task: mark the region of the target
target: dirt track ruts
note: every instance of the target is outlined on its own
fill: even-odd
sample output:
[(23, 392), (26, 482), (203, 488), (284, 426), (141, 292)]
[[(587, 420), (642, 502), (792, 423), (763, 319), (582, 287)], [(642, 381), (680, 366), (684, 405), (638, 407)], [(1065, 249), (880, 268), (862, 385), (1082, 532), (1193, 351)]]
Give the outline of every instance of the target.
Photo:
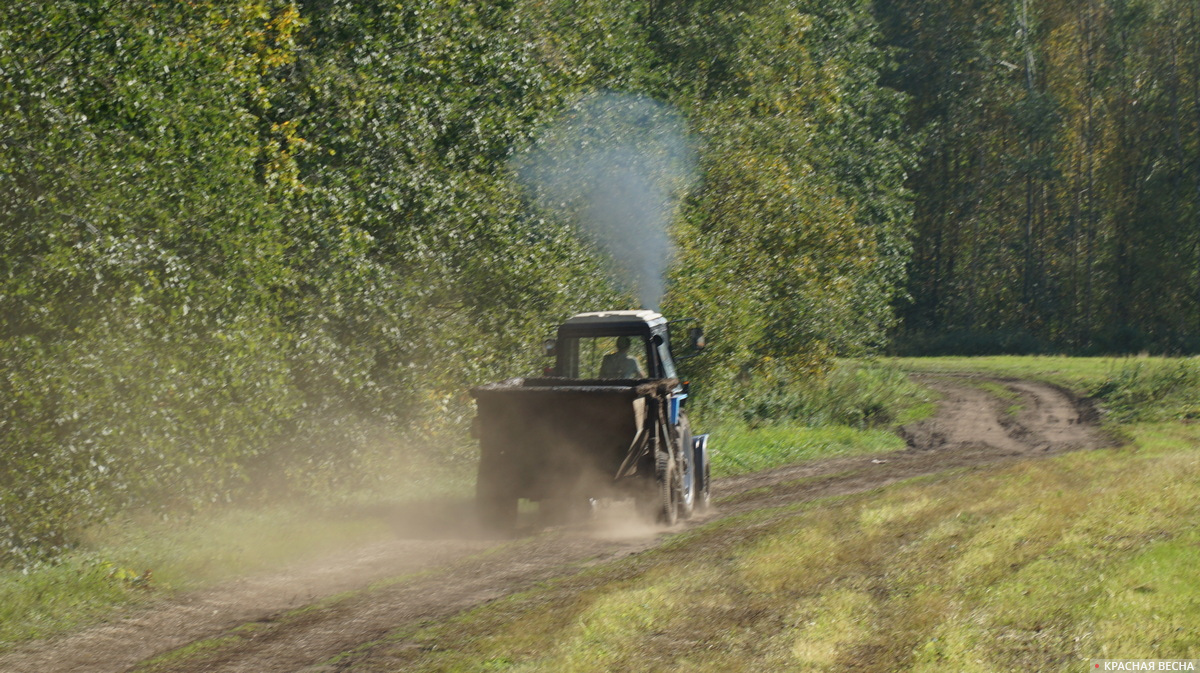
[[(160, 660), (153, 671), (207, 671), (259, 673), (338, 670), (337, 665), (322, 665), (332, 657), (379, 639), (581, 570), (654, 547), (665, 534), (747, 511), (872, 489), (916, 476), (1112, 444), (1096, 426), (1089, 406), (1057, 387), (1029, 381), (953, 375), (921, 375), (920, 380), (943, 396), (935, 416), (901, 429), (910, 447), (903, 452), (821, 460), (720, 480), (713, 490), (719, 504), (705, 516), (670, 530), (628, 529), (601, 521), (543, 530), (507, 542), (474, 538), (452, 524), (464, 510), (462, 503), (426, 504), (419, 519), (398, 516), (397, 540), (358, 549), (282, 572), (244, 579), (156, 604), (119, 619), (60, 638), (26, 645), (0, 657), (0, 671), (39, 673), (113, 673), (138, 669), (145, 661), (198, 641), (225, 636), (220, 646), (206, 654)], [(977, 384), (983, 380), (1004, 385), (1019, 399), (1000, 399)], [(386, 585), (325, 601), (336, 594), (366, 587), (383, 579)], [(618, 510), (610, 518), (624, 521)]]

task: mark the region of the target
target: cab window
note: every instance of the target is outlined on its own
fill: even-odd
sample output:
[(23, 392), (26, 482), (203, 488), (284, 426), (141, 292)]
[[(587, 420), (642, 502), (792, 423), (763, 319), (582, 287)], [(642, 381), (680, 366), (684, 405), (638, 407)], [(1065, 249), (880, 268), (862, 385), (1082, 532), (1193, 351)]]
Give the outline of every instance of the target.
[[(640, 336), (616, 335), (569, 337), (560, 340), (558, 358), (558, 374), (563, 377), (578, 379), (640, 379), (650, 377), (656, 358), (645, 339)], [(623, 349), (619, 348), (626, 340), (629, 345)]]

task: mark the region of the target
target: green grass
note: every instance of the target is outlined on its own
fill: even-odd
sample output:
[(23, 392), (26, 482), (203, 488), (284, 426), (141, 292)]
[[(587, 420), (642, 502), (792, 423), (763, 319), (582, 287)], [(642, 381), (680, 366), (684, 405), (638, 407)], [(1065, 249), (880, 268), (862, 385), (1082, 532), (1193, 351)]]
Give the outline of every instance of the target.
[(960, 356), (954, 357), (920, 358), (885, 358), (881, 361), (906, 371), (921, 372), (969, 372), (1020, 378), (1030, 378), (1054, 383), (1079, 392), (1086, 392), (1096, 387), (1121, 368), (1135, 361), (1162, 361), (1166, 358), (1094, 357), (1087, 358), (1064, 356)]
[[(455, 464), (436, 466), (372, 465), (376, 487), (345, 494), (343, 505), (353, 514), (340, 517), (310, 506), (283, 504), (268, 507), (217, 509), (194, 516), (165, 521), (151, 517), (130, 516), (89, 530), (80, 549), (54, 562), (18, 571), (0, 571), (0, 651), (29, 639), (51, 636), (98, 620), (125, 606), (147, 602), (241, 575), (273, 568), (388, 534), (385, 522), (369, 513), (390, 498), (470, 493), (474, 466)], [(909, 383), (899, 369), (889, 364), (845, 362), (824, 378), (815, 379), (801, 390), (774, 390), (746, 417), (738, 414), (703, 429), (713, 435), (713, 472), (719, 476), (748, 472), (816, 458), (903, 449), (903, 442), (884, 428), (890, 423), (908, 422), (932, 413), (934, 406), (928, 393)]]
[(1040, 380), (1061, 385), (1083, 396), (1095, 399), (1112, 422), (1125, 423), (1200, 418), (1200, 357), (1173, 357), (1077, 358), (1061, 356), (991, 356), (987, 357), (902, 358), (886, 359), (887, 363), (906, 371), (934, 373), (941, 372), (971, 372)]
[[(1036, 378), (1064, 385), (1120, 410), (1113, 420), (1132, 441), (1128, 447), (1074, 453), (987, 470), (953, 472), (916, 479), (879, 490), (726, 519), (677, 536), (660, 549), (591, 571), (365, 647), (340, 662), (353, 673), (392, 671), (759, 671), (763, 670), (1072, 671), (1091, 658), (1200, 659), (1200, 575), (1200, 427), (1186, 418), (1191, 361), (1134, 359), (1073, 362), (1058, 358), (974, 358), (970, 370), (997, 375)], [(837, 445), (822, 438), (823, 428), (743, 427), (722, 435), (732, 455), (749, 462), (755, 446), (767, 446), (765, 461), (799, 455), (795, 445)], [(943, 359), (902, 365), (928, 371), (966, 370), (960, 363)]]
[(891, 430), (896, 426), (917, 421), (932, 414), (937, 409), (933, 392), (913, 384), (896, 365), (874, 361), (841, 361), (833, 371), (798, 388), (783, 390), (750, 390), (756, 401), (747, 404), (741, 416), (717, 415), (707, 427), (703, 417), (696, 426), (711, 435), (713, 474), (718, 477), (757, 471), (813, 459), (901, 450), (906, 444)]
[(1020, 399), (1020, 395), (1009, 388), (999, 383), (992, 381), (970, 381), (968, 382), (988, 392), (992, 395), (1003, 400), (1014, 401)]
[[(1200, 657), (1192, 623), (1200, 623), (1200, 588), (1191, 570), (1200, 560), (1200, 428), (1189, 421), (1200, 395), (1200, 365), (1188, 358), (1026, 358), (893, 359), (843, 373), (793, 397), (782, 393), (771, 402), (794, 416), (727, 418), (702, 429), (713, 434), (714, 473), (728, 475), (821, 457), (902, 449), (903, 444), (884, 428), (932, 414), (934, 401), (900, 385), (894, 371), (964, 371), (1047, 380), (1096, 398), (1134, 443), (1131, 448), (1078, 453), (980, 473), (953, 473), (907, 482), (884, 490), (725, 520), (672, 539), (664, 548), (472, 611), (451, 621), (422, 626), (343, 657), (354, 671), (409, 670), (837, 670), (857, 665), (872, 670), (1068, 670), (1083, 657)], [(380, 522), (368, 516), (321, 518), (293, 507), (255, 513), (231, 511), (185, 522), (126, 522), (96, 534), (88, 549), (55, 565), (0, 576), (0, 644), (48, 634), (95, 619), (117, 604), (141, 601), (380, 535)], [(137, 588), (128, 580), (153, 569), (152, 591)], [(822, 401), (819, 389), (847, 399)], [(991, 391), (1007, 399), (1007, 387)]]
[(369, 515), (337, 516), (311, 507), (278, 505), (254, 510), (231, 509), (173, 523), (147, 522), (126, 522), (110, 531), (93, 531), (96, 552), (122, 567), (153, 569), (155, 585), (165, 590), (194, 588), (230, 577), (280, 566), (317, 552), (333, 550), (387, 536), (389, 529), (385, 520)]
[(249, 624), (242, 627), (242, 633), (234, 633), (196, 641), (177, 649), (152, 658), (132, 669), (131, 673), (158, 673), (169, 670), (173, 667), (185, 662), (195, 661), (220, 652), (227, 648), (235, 646), (251, 635), (254, 629)]
[(925, 390), (923, 396), (915, 399), (911, 404), (899, 410), (895, 420), (895, 425), (900, 426), (926, 419), (934, 415), (937, 409), (936, 395), (931, 391)]
[(726, 425), (711, 429), (713, 454), (711, 459), (713, 476), (726, 476), (751, 472), (813, 459), (901, 450), (906, 442), (888, 429), (862, 429), (843, 426), (810, 427), (793, 424), (779, 424), (752, 428), (745, 425)]
[(1200, 658), (1200, 580), (1193, 570), (1200, 565), (1200, 427), (1159, 424), (1132, 427), (1136, 447), (1076, 453), (985, 472), (947, 474), (919, 479), (877, 491), (736, 517), (677, 537), (657, 551), (586, 573), (375, 645), (350, 661), (352, 673), (391, 671), (614, 671), (911, 670), (915, 671), (1076, 670), (1089, 658)]
[(22, 572), (13, 571), (0, 573), (0, 651), (13, 642), (56, 633), (96, 618), (112, 610), (113, 606), (146, 599), (145, 592), (134, 588), (114, 575), (115, 568), (94, 555), (79, 554), (52, 564), (37, 566)]
[(702, 407), (706, 420), (710, 415), (717, 424), (734, 419), (753, 426), (767, 424), (789, 423), (815, 427), (829, 426), (878, 427), (894, 423), (913, 408), (931, 400), (928, 391), (912, 382), (901, 368), (887, 361), (873, 360), (840, 360), (826, 373), (799, 378), (792, 372), (767, 370), (743, 385), (717, 409)]
[(255, 572), (265, 571), (394, 535), (388, 521), (396, 506), (424, 498), (466, 497), (473, 485), (473, 465), (454, 463), (419, 465), (411, 462), (370, 466), (373, 480), (366, 486), (320, 502), (283, 502), (266, 505), (216, 508), (196, 514), (165, 519), (159, 516), (131, 515), (83, 531), (80, 548), (54, 561), (23, 569), (0, 570), (0, 652), (29, 639), (48, 637), (110, 617), (116, 611)]
[(335, 516), (300, 507), (278, 506), (253, 510), (227, 510), (176, 521), (132, 520), (91, 531), (88, 547), (54, 562), (19, 571), (0, 572), (0, 651), (22, 640), (50, 636), (100, 618), (120, 606), (142, 603), (180, 591), (209, 585), (220, 580), (278, 567), (295, 561), (385, 536), (389, 530), (384, 520), (370, 516)]

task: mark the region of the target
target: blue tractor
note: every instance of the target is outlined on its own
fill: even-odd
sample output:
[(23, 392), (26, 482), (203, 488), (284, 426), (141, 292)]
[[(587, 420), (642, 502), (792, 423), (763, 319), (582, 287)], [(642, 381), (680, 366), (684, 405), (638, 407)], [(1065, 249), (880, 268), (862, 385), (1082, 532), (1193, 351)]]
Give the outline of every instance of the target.
[[(605, 499), (632, 499), (643, 518), (668, 526), (707, 508), (710, 500), (708, 436), (693, 434), (685, 409), (690, 387), (679, 380), (675, 361), (698, 354), (704, 347), (703, 333), (698, 327), (684, 328), (688, 321), (669, 322), (654, 310), (581, 313), (564, 322), (546, 348), (556, 361), (542, 378), (517, 378), (471, 389), (477, 405), (475, 428), (481, 451), (477, 484), (477, 507), (484, 524), (503, 531), (515, 527), (519, 499), (536, 501), (542, 512), (570, 515)], [(672, 331), (680, 333), (684, 353), (672, 350)]]

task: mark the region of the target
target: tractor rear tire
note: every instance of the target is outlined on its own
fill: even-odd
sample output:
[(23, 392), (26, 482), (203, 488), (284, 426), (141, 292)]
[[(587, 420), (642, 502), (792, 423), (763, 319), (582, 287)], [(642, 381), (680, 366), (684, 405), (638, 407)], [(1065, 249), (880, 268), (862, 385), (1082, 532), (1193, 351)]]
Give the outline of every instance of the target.
[(660, 502), (657, 514), (657, 523), (666, 526), (672, 526), (677, 523), (679, 510), (680, 474), (674, 458), (668, 454), (660, 454), (657, 459), (656, 466), (656, 480), (659, 492)]
[(679, 474), (678, 519), (685, 520), (691, 518), (695, 509), (697, 492), (700, 481), (692, 449), (692, 436), (689, 423), (685, 417), (680, 424), (679, 435), (679, 457), (686, 462), (686, 468), (677, 462), (677, 470)]
[(691, 449), (693, 460), (693, 474), (695, 479), (694, 508), (697, 513), (704, 513), (711, 507), (711, 472), (707, 452), (707, 445), (699, 444)]

